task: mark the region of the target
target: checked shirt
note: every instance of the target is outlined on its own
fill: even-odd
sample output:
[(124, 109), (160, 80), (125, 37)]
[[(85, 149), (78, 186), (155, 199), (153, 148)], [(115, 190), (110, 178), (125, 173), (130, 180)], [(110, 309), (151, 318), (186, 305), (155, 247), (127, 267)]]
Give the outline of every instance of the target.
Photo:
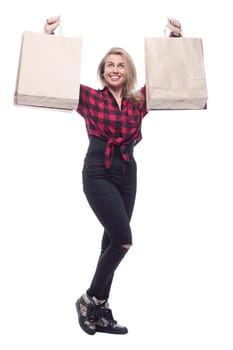
[(107, 142), (105, 152), (105, 166), (108, 170), (111, 166), (114, 148), (115, 145), (120, 147), (122, 158), (126, 161), (130, 160), (126, 145), (135, 145), (142, 139), (141, 130), (141, 125), (143, 117), (147, 114), (146, 103), (146, 96), (145, 85), (141, 90), (144, 97), (144, 102), (141, 108), (136, 107), (128, 100), (124, 98), (122, 100), (121, 110), (114, 97), (107, 87), (97, 90), (81, 84), (80, 89), (79, 101), (77, 111), (85, 119), (87, 134), (101, 138)]

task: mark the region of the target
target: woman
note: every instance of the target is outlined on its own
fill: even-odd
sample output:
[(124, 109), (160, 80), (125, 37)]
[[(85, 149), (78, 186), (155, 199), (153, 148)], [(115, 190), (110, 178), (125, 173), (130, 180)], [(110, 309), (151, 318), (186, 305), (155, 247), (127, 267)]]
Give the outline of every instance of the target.
[[(141, 140), (141, 125), (143, 117), (147, 114), (146, 103), (146, 86), (135, 92), (136, 78), (136, 69), (130, 56), (123, 48), (112, 48), (102, 59), (98, 68), (98, 76), (103, 86), (103, 90), (96, 90), (81, 84), (77, 112), (84, 117), (89, 138), (89, 146), (85, 157), (83, 169), (83, 190), (91, 207), (104, 229), (102, 240), (101, 252), (91, 284), (87, 291), (76, 301), (76, 307), (81, 328), (87, 333), (92, 335), (96, 332), (102, 332), (118, 334), (124, 334), (128, 332), (127, 328), (119, 325), (114, 319), (108, 301), (114, 274), (119, 264), (132, 245), (132, 235), (130, 225), (130, 221), (133, 211), (136, 193), (136, 164), (133, 154), (134, 146)], [(59, 17), (52, 17), (47, 20), (44, 29), (46, 33), (53, 34), (59, 23)], [(171, 31), (171, 36), (179, 36), (181, 31), (180, 22), (171, 18), (168, 23)]]

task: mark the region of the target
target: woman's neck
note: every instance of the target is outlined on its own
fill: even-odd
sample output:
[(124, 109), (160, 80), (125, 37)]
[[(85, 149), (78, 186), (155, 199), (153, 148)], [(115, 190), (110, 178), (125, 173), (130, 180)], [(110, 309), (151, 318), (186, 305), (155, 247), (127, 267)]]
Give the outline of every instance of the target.
[(110, 87), (108, 87), (109, 90), (112, 94), (117, 100), (122, 98), (122, 88), (120, 89), (114, 89)]
[(122, 89), (113, 89), (109, 87), (108, 88), (109, 90), (112, 94), (116, 101), (118, 105), (119, 109), (121, 109), (122, 95)]

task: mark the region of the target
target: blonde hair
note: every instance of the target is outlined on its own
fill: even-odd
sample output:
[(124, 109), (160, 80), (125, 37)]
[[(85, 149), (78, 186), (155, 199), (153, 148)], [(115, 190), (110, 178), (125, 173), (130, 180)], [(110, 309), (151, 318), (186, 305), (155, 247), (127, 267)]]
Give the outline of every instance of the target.
[(107, 52), (100, 62), (98, 67), (97, 74), (98, 78), (104, 87), (106, 85), (104, 77), (105, 64), (108, 56), (112, 54), (119, 55), (125, 58), (126, 63), (127, 75), (126, 81), (124, 87), (123, 86), (122, 97), (123, 97), (131, 101), (133, 104), (137, 106), (141, 106), (143, 102), (143, 96), (139, 90), (136, 91), (137, 77), (136, 69), (133, 61), (129, 53), (122, 48), (118, 47), (113, 47)]

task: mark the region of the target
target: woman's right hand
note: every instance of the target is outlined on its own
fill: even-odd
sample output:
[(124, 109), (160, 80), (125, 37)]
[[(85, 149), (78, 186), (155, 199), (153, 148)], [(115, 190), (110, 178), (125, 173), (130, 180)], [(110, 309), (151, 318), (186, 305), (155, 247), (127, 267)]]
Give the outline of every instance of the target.
[(44, 26), (44, 32), (47, 34), (53, 34), (56, 28), (59, 26), (60, 22), (60, 16), (52, 16), (54, 17), (49, 17), (46, 21), (45, 25)]
[(182, 30), (180, 21), (176, 19), (172, 18), (167, 18), (167, 25), (170, 30), (172, 34), (172, 36), (178, 36), (176, 37), (182, 36)]

